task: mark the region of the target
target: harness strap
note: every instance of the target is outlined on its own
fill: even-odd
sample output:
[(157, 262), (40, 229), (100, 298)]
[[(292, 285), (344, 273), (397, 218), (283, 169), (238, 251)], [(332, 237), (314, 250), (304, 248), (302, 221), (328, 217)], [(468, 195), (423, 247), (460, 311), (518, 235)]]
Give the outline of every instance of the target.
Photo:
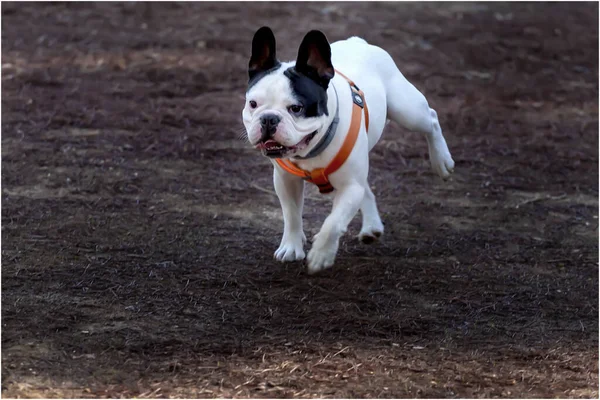
[(355, 145), (360, 130), (362, 111), (362, 107), (354, 101), (353, 106), (351, 121), (348, 133), (339, 151), (333, 159), (325, 169), (325, 174), (329, 175), (338, 170), (347, 159)]
[[(364, 100), (365, 97), (363, 92), (357, 87), (355, 83), (346, 76), (340, 72), (336, 70), (335, 71), (335, 72), (347, 80), (353, 90), (357, 92), (361, 97)], [(363, 101), (365, 114), (365, 126), (368, 133), (369, 121), (369, 116), (368, 109), (367, 105), (365, 101)]]
[(347, 80), (351, 87), (353, 100), (353, 106), (350, 126), (346, 137), (340, 149), (331, 162), (324, 168), (320, 168), (310, 171), (303, 170), (289, 160), (279, 159), (275, 160), (281, 168), (287, 172), (300, 177), (318, 186), (321, 193), (327, 193), (332, 192), (334, 188), (329, 181), (328, 176), (338, 170), (344, 163), (349, 156), (354, 147), (360, 131), (361, 120), (363, 108), (365, 112), (365, 126), (368, 131), (368, 111), (365, 100), (364, 93), (350, 80), (344, 75), (336, 70), (337, 73)]

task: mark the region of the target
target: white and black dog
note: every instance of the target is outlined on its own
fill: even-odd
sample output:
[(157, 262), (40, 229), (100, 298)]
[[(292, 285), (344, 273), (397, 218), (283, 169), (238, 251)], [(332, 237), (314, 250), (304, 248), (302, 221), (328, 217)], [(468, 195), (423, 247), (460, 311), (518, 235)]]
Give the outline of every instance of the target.
[[(364, 242), (370, 242), (380, 237), (384, 228), (380, 218), (375, 199), (367, 180), (369, 168), (369, 152), (379, 140), (389, 118), (407, 129), (423, 133), (427, 140), (432, 168), (441, 178), (446, 178), (453, 172), (454, 162), (442, 133), (436, 112), (430, 108), (426, 99), (400, 72), (391, 56), (384, 50), (356, 37), (330, 44), (322, 31), (310, 31), (303, 39), (295, 62), (281, 63), (276, 57), (276, 43), (272, 30), (264, 26), (254, 34), (249, 70), (249, 83), (242, 115), (249, 142), (274, 163), (274, 185), (283, 210), (284, 231), (281, 243), (274, 255), (277, 260), (285, 262), (305, 259), (304, 245), (306, 241), (302, 223), (304, 179), (282, 168), (283, 160), (305, 171), (324, 170), (341, 151), (354, 124), (358, 133), (349, 153), (340, 166), (326, 178), (334, 189), (333, 208), (313, 242), (307, 258), (309, 274), (333, 266), (340, 238), (359, 209), (362, 215), (362, 228), (358, 237)], [(368, 111), (357, 124), (352, 123), (355, 104), (362, 106), (361, 100), (367, 103)], [(358, 87), (364, 94), (363, 98), (355, 96)], [(368, 131), (365, 123), (368, 117)]]

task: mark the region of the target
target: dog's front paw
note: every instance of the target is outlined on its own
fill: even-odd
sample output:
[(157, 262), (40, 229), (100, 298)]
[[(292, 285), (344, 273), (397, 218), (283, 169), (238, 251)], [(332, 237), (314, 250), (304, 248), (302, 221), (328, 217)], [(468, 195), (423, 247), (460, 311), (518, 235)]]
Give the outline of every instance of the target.
[[(307, 259), (308, 263), (308, 273), (313, 274), (325, 269), (332, 267), (334, 263), (338, 248), (338, 245), (332, 246), (320, 246), (316, 244), (310, 249)], [(314, 242), (317, 243), (319, 242), (317, 241)]]
[(278, 249), (275, 251), (274, 256), (277, 261), (284, 262), (290, 262), (298, 260), (303, 260), (305, 257), (305, 253), (303, 249), (303, 244), (306, 240), (304, 234), (299, 240), (297, 239), (289, 240), (291, 239), (282, 240), (282, 241)]
[(429, 151), (432, 168), (442, 179), (446, 179), (453, 173), (454, 169), (455, 163), (450, 153), (446, 144), (435, 143), (431, 146)]

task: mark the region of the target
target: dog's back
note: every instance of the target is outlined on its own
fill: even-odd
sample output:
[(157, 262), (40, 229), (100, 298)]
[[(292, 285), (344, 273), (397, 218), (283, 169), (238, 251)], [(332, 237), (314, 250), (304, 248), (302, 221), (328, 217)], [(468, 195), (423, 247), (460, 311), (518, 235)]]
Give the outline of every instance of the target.
[[(350, 78), (365, 94), (365, 98), (369, 108), (370, 117), (369, 136), (369, 149), (373, 148), (380, 138), (388, 118), (389, 86), (389, 78), (401, 74), (392, 58), (384, 49), (370, 44), (362, 38), (354, 36), (345, 40), (334, 42), (331, 46), (333, 67)], [(345, 81), (341, 77), (337, 77), (336, 81), (343, 85)]]

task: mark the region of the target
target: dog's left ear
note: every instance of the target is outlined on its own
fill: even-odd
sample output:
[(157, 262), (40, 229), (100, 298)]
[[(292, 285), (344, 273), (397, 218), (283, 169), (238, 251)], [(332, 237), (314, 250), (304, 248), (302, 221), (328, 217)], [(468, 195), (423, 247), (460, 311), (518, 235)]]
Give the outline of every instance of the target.
[(327, 89), (329, 82), (334, 76), (335, 72), (331, 62), (331, 49), (328, 41), (325, 35), (321, 31), (313, 30), (306, 34), (300, 46), (296, 62), (295, 70), (307, 76), (316, 82), (324, 88)]

